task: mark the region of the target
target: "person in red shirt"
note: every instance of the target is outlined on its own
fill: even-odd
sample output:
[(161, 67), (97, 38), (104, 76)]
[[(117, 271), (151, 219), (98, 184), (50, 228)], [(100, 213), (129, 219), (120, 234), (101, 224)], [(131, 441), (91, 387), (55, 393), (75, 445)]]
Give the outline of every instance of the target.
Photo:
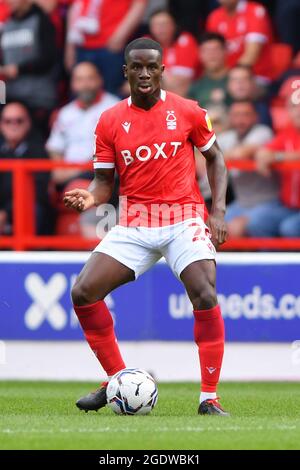
[(149, 26), (151, 37), (155, 40), (160, 43), (163, 48), (163, 62), (165, 66), (164, 79), (163, 87), (167, 90), (172, 91), (185, 97), (192, 82), (198, 75), (200, 66), (199, 59), (198, 45), (196, 39), (188, 32), (178, 32), (176, 23), (174, 17), (166, 10), (161, 9), (154, 12), (150, 17)]
[[(227, 415), (218, 402), (216, 390), (221, 368), (224, 346), (224, 325), (217, 299), (215, 284), (215, 247), (226, 240), (226, 226), (224, 220), (227, 177), (223, 156), (216, 141), (216, 137), (206, 112), (197, 103), (161, 89), (161, 81), (164, 68), (162, 64), (162, 47), (156, 42), (146, 37), (130, 42), (125, 51), (124, 75), (129, 81), (131, 96), (103, 113), (96, 128), (95, 137), (96, 142), (94, 159), (95, 177), (89, 191), (77, 189), (66, 193), (64, 200), (66, 205), (80, 211), (106, 203), (111, 195), (115, 169), (120, 176), (120, 192), (123, 204), (120, 223), (111, 229), (97, 247), (74, 284), (72, 291), (73, 304), (86, 338), (109, 378), (125, 367), (115, 336), (112, 318), (103, 299), (107, 294), (120, 285), (134, 280), (164, 256), (176, 276), (183, 282), (193, 306), (195, 321), (194, 335), (199, 351), (202, 380), (199, 414)], [(203, 199), (199, 191), (196, 180), (194, 146), (198, 147), (206, 159), (208, 175), (212, 191), (212, 209), (206, 225), (203, 218)], [(88, 411), (102, 408), (106, 403), (106, 383), (101, 388), (76, 401), (78, 408)]]
[(238, 63), (253, 67), (254, 73), (259, 81), (263, 84), (269, 83), (272, 78), (271, 53), (270, 48), (272, 41), (272, 34), (271, 23), (266, 9), (260, 4), (255, 2), (243, 0), (219, 0), (221, 6), (212, 12), (208, 17), (206, 26), (207, 30), (217, 32), (223, 35), (227, 39), (228, 53), (228, 64), (230, 68)]
[[(278, 132), (274, 139), (256, 153), (257, 170), (264, 175), (268, 175), (272, 164), (276, 162), (287, 161), (300, 161), (300, 115), (299, 94), (296, 89), (294, 94), (288, 98), (287, 108), (291, 123), (284, 129)], [(287, 210), (285, 217), (278, 222), (278, 231), (279, 235), (289, 237), (300, 237), (300, 170), (294, 170), (290, 171), (286, 170), (281, 173), (281, 199)]]
[(104, 86), (106, 90), (117, 95), (123, 82), (122, 70), (123, 56), (123, 50), (128, 40), (140, 23), (146, 8), (148, 0), (73, 0), (73, 4), (69, 11), (68, 20), (67, 42), (65, 59), (66, 69), (71, 70), (75, 63), (82, 62), (92, 62), (97, 66), (104, 79)]

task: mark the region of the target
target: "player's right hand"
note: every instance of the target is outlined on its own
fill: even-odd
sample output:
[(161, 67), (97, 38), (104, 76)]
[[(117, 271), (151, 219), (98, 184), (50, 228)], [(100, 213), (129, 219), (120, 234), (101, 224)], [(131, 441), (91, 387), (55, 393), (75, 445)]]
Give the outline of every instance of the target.
[(71, 208), (78, 211), (78, 212), (82, 212), (94, 206), (95, 202), (94, 197), (92, 193), (86, 190), (82, 189), (76, 189), (69, 191), (65, 192), (63, 199), (64, 203), (66, 207)]

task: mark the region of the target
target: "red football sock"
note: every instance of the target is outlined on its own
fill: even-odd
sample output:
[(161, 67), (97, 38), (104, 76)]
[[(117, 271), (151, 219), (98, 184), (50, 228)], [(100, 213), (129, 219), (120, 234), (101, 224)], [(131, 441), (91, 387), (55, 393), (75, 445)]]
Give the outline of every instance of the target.
[(109, 376), (113, 375), (122, 369), (126, 367), (123, 361), (117, 342), (114, 331), (114, 326), (112, 317), (104, 301), (102, 300), (90, 305), (82, 306), (73, 306), (85, 335), (85, 337), (106, 373)]
[(216, 392), (216, 390), (219, 379), (221, 369), (224, 350), (224, 324), (219, 305), (207, 310), (194, 310), (194, 316), (195, 320), (194, 327), (194, 335), (195, 341), (198, 347), (201, 370), (201, 375), (202, 379), (201, 388), (201, 392)]

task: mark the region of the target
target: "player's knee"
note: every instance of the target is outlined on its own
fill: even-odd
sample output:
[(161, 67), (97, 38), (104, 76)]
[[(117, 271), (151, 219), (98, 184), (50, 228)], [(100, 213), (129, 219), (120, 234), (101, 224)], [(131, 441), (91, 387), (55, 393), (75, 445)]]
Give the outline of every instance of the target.
[(91, 290), (84, 283), (80, 281), (76, 281), (71, 291), (71, 295), (72, 299), (74, 305), (79, 306), (89, 305), (89, 304), (93, 303), (99, 299), (94, 299), (91, 293)]
[(192, 300), (193, 308), (195, 310), (204, 310), (212, 308), (217, 304), (217, 297), (216, 292), (214, 286), (208, 284), (198, 289), (200, 290), (195, 291), (194, 295), (191, 300)]

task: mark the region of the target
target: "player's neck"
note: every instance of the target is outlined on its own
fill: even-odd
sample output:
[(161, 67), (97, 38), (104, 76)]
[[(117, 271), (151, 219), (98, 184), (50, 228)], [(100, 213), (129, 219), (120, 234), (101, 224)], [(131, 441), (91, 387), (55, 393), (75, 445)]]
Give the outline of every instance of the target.
[(131, 93), (131, 100), (133, 104), (134, 105), (145, 110), (149, 110), (150, 109), (160, 100), (161, 95), (161, 91), (162, 90), (158, 89), (153, 94), (144, 96), (138, 95), (134, 93)]

